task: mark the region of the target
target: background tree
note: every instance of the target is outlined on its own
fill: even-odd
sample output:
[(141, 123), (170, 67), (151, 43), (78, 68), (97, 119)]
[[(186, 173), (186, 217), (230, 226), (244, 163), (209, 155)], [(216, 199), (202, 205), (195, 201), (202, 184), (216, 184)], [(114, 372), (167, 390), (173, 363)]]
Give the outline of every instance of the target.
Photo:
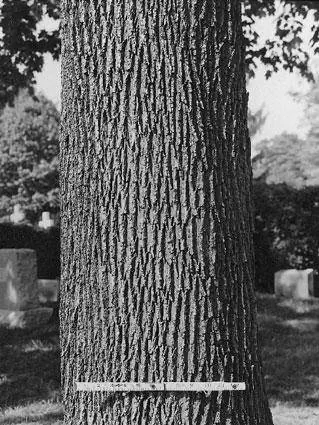
[[(61, 211), (62, 254), (61, 323), (62, 375), (66, 423), (118, 424), (123, 421), (136, 424), (160, 423), (223, 424), (273, 424), (265, 394), (257, 338), (253, 264), (250, 149), (247, 125), (247, 96), (245, 82), (245, 53), (241, 22), (241, 3), (231, 0), (136, 2), (83, 2), (67, 0), (63, 2), (62, 66)], [(216, 381), (245, 381), (247, 391), (216, 394), (165, 393), (93, 394), (75, 391), (76, 381)]]
[(0, 25), (1, 29), (0, 42), (0, 108), (4, 106), (7, 102), (12, 102), (20, 89), (27, 87), (31, 89), (35, 82), (35, 72), (40, 72), (43, 66), (45, 53), (51, 53), (56, 60), (59, 56), (60, 47), (59, 30), (50, 31), (43, 29), (39, 31), (38, 26), (45, 14), (55, 20), (59, 20), (59, 2), (56, 0), (1, 0)]
[(315, 80), (312, 84), (308, 93), (303, 97), (303, 101), (305, 101), (305, 115), (309, 125), (309, 130), (306, 137), (306, 142), (302, 145), (301, 149), (304, 153), (305, 159), (307, 162), (307, 174), (308, 178), (307, 181), (308, 185), (315, 185), (319, 186), (319, 73), (317, 72)]
[(301, 188), (307, 185), (308, 174), (310, 165), (308, 160), (308, 156), (306, 142), (294, 134), (283, 133), (268, 140), (263, 140), (258, 143), (255, 148), (258, 153), (252, 160), (253, 166), (254, 178), (263, 181), (268, 184), (274, 184), (285, 183), (295, 188)]
[(55, 211), (59, 208), (58, 187), (58, 148), (59, 126), (59, 113), (53, 103), (42, 95), (38, 95), (37, 99), (30, 97), (26, 91), (22, 91), (15, 99), (13, 106), (6, 106), (0, 116), (0, 209), (2, 217), (11, 214), (13, 205), (18, 203), (22, 205), (26, 211), (29, 219), (33, 221), (43, 209)]
[[(319, 53), (319, 1), (292, 0), (244, 0), (244, 28), (247, 45), (246, 52), (246, 60), (249, 77), (253, 77), (259, 60), (265, 67), (265, 73), (268, 78), (281, 67), (284, 69), (291, 71), (298, 69), (302, 75), (311, 80), (313, 76), (309, 66), (309, 55), (303, 47), (302, 38), (302, 32), (306, 18), (311, 16), (313, 18), (311, 43), (314, 53)], [(268, 16), (272, 16), (276, 17), (276, 30), (273, 38), (266, 40), (262, 45), (259, 41), (259, 35), (256, 26), (256, 19)]]
[[(269, 184), (285, 183), (290, 186), (296, 188), (301, 188), (305, 186), (319, 186), (319, 85), (318, 74), (315, 74), (315, 80), (311, 85), (308, 93), (292, 93), (295, 99), (304, 103), (305, 111), (305, 115), (309, 129), (306, 135), (303, 139), (293, 134), (284, 133), (268, 140), (263, 140), (256, 144), (255, 148), (258, 153), (253, 159), (253, 164), (254, 178), (262, 180)], [(250, 117), (250, 126), (254, 132), (254, 123), (258, 121), (258, 116)]]

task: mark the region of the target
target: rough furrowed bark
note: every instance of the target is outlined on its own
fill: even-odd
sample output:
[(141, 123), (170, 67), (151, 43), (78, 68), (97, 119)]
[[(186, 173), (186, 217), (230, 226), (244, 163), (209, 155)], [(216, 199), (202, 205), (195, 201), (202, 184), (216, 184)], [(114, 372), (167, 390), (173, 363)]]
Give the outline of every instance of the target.
[[(232, 0), (63, 0), (62, 49), (62, 75), (61, 188), (62, 243), (61, 324), (62, 374), (66, 424), (192, 424), (271, 425), (272, 421), (265, 393), (257, 342), (256, 311), (253, 282), (250, 145), (246, 124), (247, 106), (244, 69), (244, 46), (241, 27), (240, 2)], [(76, 392), (76, 381), (105, 382), (219, 381), (245, 381), (247, 391), (215, 393), (98, 393)]]

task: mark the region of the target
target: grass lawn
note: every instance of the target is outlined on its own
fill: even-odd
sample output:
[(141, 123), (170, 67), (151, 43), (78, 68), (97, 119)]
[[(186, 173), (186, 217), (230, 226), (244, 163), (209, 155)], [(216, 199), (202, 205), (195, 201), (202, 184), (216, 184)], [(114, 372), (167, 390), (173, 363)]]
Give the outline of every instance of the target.
[[(263, 355), (265, 377), (275, 425), (319, 425), (319, 299), (300, 301), (275, 298), (273, 295), (259, 295), (258, 300), (260, 337)], [(59, 352), (57, 327), (51, 325), (40, 329), (29, 331), (0, 329), (0, 407), (0, 425), (17, 425), (21, 424), (44, 425), (62, 425), (63, 412), (60, 401)]]
[(49, 325), (42, 328), (28, 331), (22, 330), (11, 330), (4, 328), (0, 328), (0, 424), (5, 425), (13, 424), (52, 425), (61, 425), (63, 416), (62, 408), (60, 404), (59, 340), (57, 326)]
[(273, 295), (264, 295), (258, 294), (258, 318), (265, 378), (268, 395), (273, 414), (275, 425), (319, 425), (319, 419), (319, 299), (303, 300), (293, 300), (277, 298)]

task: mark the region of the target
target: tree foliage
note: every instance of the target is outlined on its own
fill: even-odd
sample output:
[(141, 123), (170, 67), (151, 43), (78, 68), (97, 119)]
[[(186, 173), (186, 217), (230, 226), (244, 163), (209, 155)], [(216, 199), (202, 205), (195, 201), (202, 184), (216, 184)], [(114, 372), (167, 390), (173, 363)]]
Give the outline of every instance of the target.
[(4, 216), (10, 214), (14, 204), (21, 204), (28, 214), (31, 220), (44, 208), (55, 212), (58, 208), (58, 147), (59, 125), (59, 114), (53, 103), (41, 95), (36, 99), (30, 97), (26, 91), (22, 91), (15, 100), (13, 106), (6, 106), (0, 117), (0, 214)]
[[(297, 68), (302, 75), (311, 80), (313, 76), (309, 68), (309, 55), (305, 50), (302, 44), (302, 32), (305, 20), (312, 15), (312, 32), (311, 45), (315, 53), (319, 53), (319, 1), (287, 0), (244, 0), (244, 15), (243, 19), (245, 36), (247, 41), (247, 57), (246, 55), (247, 67), (249, 76), (254, 76), (255, 70), (259, 61), (265, 65), (266, 69), (266, 77), (270, 77), (272, 73), (278, 71), (281, 65), (285, 69), (292, 71)], [(262, 46), (259, 42), (259, 35), (256, 29), (256, 19), (272, 15), (276, 20), (276, 29), (273, 39), (267, 39)]]
[[(259, 60), (266, 66), (266, 76), (268, 77), (281, 66), (289, 70), (298, 69), (302, 75), (310, 79), (312, 75), (309, 69), (309, 55), (302, 46), (301, 34), (305, 19), (313, 13), (313, 31), (312, 44), (314, 51), (318, 53), (319, 47), (319, 1), (277, 0), (243, 0), (243, 19), (244, 31), (247, 42), (247, 69), (249, 76), (253, 76)], [(12, 101), (20, 87), (33, 87), (35, 72), (41, 72), (43, 65), (43, 55), (48, 52), (55, 58), (59, 58), (60, 44), (58, 31), (38, 30), (38, 25), (46, 14), (55, 20), (59, 20), (59, 0), (2, 0), (0, 24), (2, 31), (0, 38), (0, 107), (8, 101)], [(255, 25), (259, 17), (276, 16), (276, 30), (274, 38), (267, 40), (262, 46), (259, 41), (259, 35)], [(278, 14), (278, 3), (281, 7)]]
[(40, 72), (43, 66), (45, 53), (51, 53), (56, 60), (59, 56), (60, 49), (59, 30), (49, 31), (44, 29), (39, 31), (38, 26), (45, 14), (58, 21), (59, 17), (59, 2), (55, 0), (3, 0), (1, 10), (0, 25), (2, 34), (0, 38), (0, 108), (7, 102), (12, 102), (19, 89), (25, 87), (31, 88), (35, 81), (35, 72)]
[(312, 84), (308, 93), (303, 97), (303, 101), (305, 101), (305, 116), (309, 126), (309, 130), (305, 141), (300, 148), (300, 151), (303, 152), (307, 169), (307, 173), (308, 177), (307, 182), (308, 185), (319, 185), (319, 78), (318, 80), (319, 74), (316, 74), (316, 81)]
[(308, 173), (309, 169), (307, 149), (304, 141), (294, 134), (289, 134), (285, 132), (271, 139), (260, 141), (255, 147), (258, 154), (254, 157), (252, 161), (254, 176), (256, 179), (261, 180), (268, 184), (276, 184), (285, 183), (290, 186), (296, 188), (301, 188), (307, 184)]
[[(262, 180), (269, 184), (274, 184), (285, 183), (290, 186), (297, 188), (305, 186), (319, 186), (319, 82), (313, 82), (310, 87), (309, 92), (305, 94), (294, 93), (294, 97), (305, 102), (305, 117), (308, 122), (309, 128), (307, 135), (303, 139), (293, 134), (284, 133), (269, 140), (262, 140), (254, 147), (258, 153), (253, 159), (253, 168), (255, 178)], [(253, 129), (254, 120), (258, 122), (259, 113), (250, 117), (250, 126)], [(315, 80), (319, 81), (317, 75)]]

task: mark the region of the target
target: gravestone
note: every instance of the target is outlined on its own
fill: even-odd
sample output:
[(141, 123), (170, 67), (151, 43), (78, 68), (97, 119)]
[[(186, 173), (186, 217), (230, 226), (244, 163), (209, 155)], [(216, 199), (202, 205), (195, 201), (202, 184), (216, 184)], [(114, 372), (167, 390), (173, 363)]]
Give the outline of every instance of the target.
[(58, 301), (59, 288), (59, 280), (39, 279), (38, 278), (38, 283), (39, 299), (40, 303), (44, 304), (48, 304), (55, 303)]
[(318, 273), (314, 273), (314, 297), (319, 297), (319, 275)]
[(39, 221), (38, 226), (42, 228), (47, 229), (54, 226), (54, 221), (50, 216), (50, 212), (46, 211), (44, 212), (42, 212), (42, 219)]
[(24, 220), (25, 218), (25, 214), (23, 210), (22, 209), (20, 204), (16, 204), (15, 206), (14, 204), (13, 214), (10, 215), (10, 220), (14, 223), (18, 223)]
[(52, 308), (41, 307), (39, 300), (38, 286), (37, 281), (37, 271), (36, 254), (34, 250), (28, 249), (0, 249), (0, 324), (12, 327), (17, 327), (21, 328), (28, 327), (35, 327), (47, 322), (52, 313)]
[(288, 298), (305, 299), (314, 296), (314, 286), (313, 269), (298, 270), (294, 269), (289, 269), (287, 270), (281, 270), (275, 273), (275, 294), (279, 296), (283, 296)]

